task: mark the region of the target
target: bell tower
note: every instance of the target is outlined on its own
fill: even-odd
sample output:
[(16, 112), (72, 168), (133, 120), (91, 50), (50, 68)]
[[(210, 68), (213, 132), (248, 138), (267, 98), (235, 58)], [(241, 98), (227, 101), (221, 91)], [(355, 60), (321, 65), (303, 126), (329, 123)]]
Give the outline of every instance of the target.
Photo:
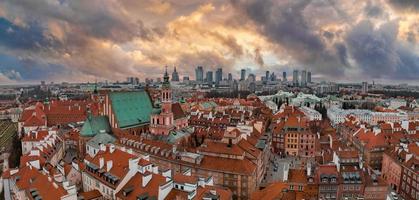
[(162, 111), (164, 113), (171, 113), (172, 111), (171, 106), (172, 108), (172, 91), (170, 86), (169, 77), (167, 70), (167, 65), (166, 68), (164, 76), (164, 81), (162, 85), (161, 93)]
[(151, 126), (150, 131), (152, 134), (161, 135), (168, 135), (170, 131), (174, 129), (174, 115), (172, 111), (172, 91), (170, 85), (169, 76), (167, 70), (167, 65), (164, 76), (164, 79), (161, 90), (161, 112), (157, 114), (153, 114), (151, 117)]

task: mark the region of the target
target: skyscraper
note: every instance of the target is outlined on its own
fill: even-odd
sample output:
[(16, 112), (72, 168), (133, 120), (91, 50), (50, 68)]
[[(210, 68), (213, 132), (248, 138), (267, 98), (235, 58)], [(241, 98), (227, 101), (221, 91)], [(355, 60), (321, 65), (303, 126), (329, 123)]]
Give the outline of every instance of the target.
[(228, 73), (228, 81), (232, 81), (233, 79), (233, 77), (231, 73)]
[(176, 67), (174, 67), (174, 71), (172, 73), (172, 81), (178, 82), (179, 80), (179, 75), (176, 69)]
[(309, 70), (307, 73), (307, 83), (311, 83), (312, 82), (311, 77), (311, 73)]
[(216, 70), (215, 79), (216, 84), (219, 84), (220, 81), (222, 81), (222, 75), (223, 71), (222, 73), (222, 68), (219, 68)]
[(307, 86), (307, 75), (306, 70), (302, 70), (301, 77), (301, 86), (303, 87)]
[(255, 82), (256, 80), (256, 76), (255, 75), (251, 73), (250, 75), (249, 73), (248, 80), (250, 82)]
[(268, 71), (266, 71), (265, 76), (265, 81), (269, 81), (269, 76), (270, 72)]
[(243, 69), (241, 71), (241, 76), (240, 80), (245, 80), (246, 78), (246, 71), (247, 70)]
[(368, 92), (368, 82), (362, 82), (362, 92), (363, 94), (367, 94)]
[(277, 77), (274, 73), (273, 71), (270, 76), (270, 81), (274, 81), (273, 82), (277, 80)]
[(299, 76), (299, 71), (298, 70), (294, 70), (293, 73), (293, 86), (298, 87), (299, 83), (298, 74)]
[(206, 76), (206, 81), (208, 84), (212, 84), (213, 82), (213, 72), (211, 71), (207, 71)]
[(196, 81), (199, 82), (203, 82), (203, 75), (204, 71), (203, 73), (203, 68), (202, 66), (198, 66), (195, 70), (196, 77)]
[(287, 74), (284, 70), (283, 75), (283, 81), (287, 81)]

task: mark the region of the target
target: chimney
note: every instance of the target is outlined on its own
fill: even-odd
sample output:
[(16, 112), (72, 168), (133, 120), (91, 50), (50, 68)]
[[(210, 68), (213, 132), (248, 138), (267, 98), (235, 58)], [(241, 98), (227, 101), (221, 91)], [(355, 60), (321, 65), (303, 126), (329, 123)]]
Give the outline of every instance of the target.
[(99, 167), (101, 170), (104, 166), (104, 159), (102, 156), (99, 160)]
[(289, 169), (289, 165), (288, 164), (284, 164), (283, 181), (282, 179), (283, 182), (287, 182), (288, 180)]
[(102, 151), (106, 151), (106, 146), (103, 144), (99, 144), (101, 152)]
[(311, 175), (311, 164), (309, 161), (307, 164), (307, 176), (310, 177)]
[(107, 160), (106, 167), (107, 172), (109, 172), (111, 169), (113, 165), (113, 161), (111, 160), (109, 160), (108, 162)]
[(144, 174), (142, 178), (142, 187), (146, 187), (148, 183), (149, 183), (152, 178), (152, 173), (147, 173), (149, 174)]
[(111, 144), (110, 147), (110, 153), (113, 153), (115, 150), (115, 145)]

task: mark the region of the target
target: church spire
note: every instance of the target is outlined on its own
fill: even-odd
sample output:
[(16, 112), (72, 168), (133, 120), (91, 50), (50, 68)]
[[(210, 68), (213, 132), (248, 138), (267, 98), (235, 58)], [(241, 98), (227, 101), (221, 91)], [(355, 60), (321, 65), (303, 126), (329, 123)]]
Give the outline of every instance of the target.
[(163, 87), (167, 88), (170, 87), (169, 76), (167, 70), (167, 66), (165, 67), (165, 71), (164, 78)]

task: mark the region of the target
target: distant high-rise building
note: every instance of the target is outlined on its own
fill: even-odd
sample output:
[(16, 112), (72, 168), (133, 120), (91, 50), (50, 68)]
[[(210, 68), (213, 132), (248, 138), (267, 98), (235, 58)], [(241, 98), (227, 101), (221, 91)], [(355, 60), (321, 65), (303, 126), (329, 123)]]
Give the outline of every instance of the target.
[(265, 81), (269, 81), (269, 77), (270, 73), (269, 71), (266, 71), (265, 76)]
[(303, 87), (307, 86), (307, 75), (306, 70), (302, 70), (301, 77), (301, 86)]
[(270, 76), (270, 81), (274, 81), (273, 82), (277, 80), (277, 77), (274, 73), (273, 71), (272, 74)]
[(245, 80), (246, 78), (246, 71), (247, 70), (243, 69), (241, 71), (241, 76), (240, 80)]
[(176, 72), (176, 67), (174, 67), (174, 70), (172, 74), (172, 81), (177, 82), (179, 81), (179, 75), (177, 71)]
[(311, 77), (311, 73), (309, 70), (307, 73), (307, 83), (311, 83), (312, 82)]
[(299, 78), (298, 80), (299, 71), (298, 70), (294, 70), (293, 73), (293, 86), (298, 87), (299, 85)]
[(223, 71), (222, 73), (222, 68), (219, 68), (216, 70), (215, 79), (216, 84), (219, 84), (220, 81), (222, 81), (222, 75)]
[(368, 82), (362, 82), (362, 92), (363, 94), (367, 94), (368, 92)]
[(134, 85), (138, 85), (139, 83), (139, 79), (136, 77), (127, 77), (127, 83)]
[(184, 76), (183, 79), (183, 81), (189, 81), (189, 76)]
[(287, 74), (284, 70), (283, 75), (283, 81), (287, 81)]
[(212, 84), (213, 82), (213, 71), (207, 71), (206, 76), (206, 81), (208, 84)]
[(253, 74), (249, 74), (248, 77), (247, 81), (248, 80), (250, 82), (255, 82), (256, 80), (256, 76)]
[(231, 73), (228, 73), (228, 81), (233, 81), (233, 77)]
[(202, 74), (204, 73), (203, 68), (202, 66), (198, 66), (195, 70), (196, 80), (198, 82), (203, 82), (204, 75)]

